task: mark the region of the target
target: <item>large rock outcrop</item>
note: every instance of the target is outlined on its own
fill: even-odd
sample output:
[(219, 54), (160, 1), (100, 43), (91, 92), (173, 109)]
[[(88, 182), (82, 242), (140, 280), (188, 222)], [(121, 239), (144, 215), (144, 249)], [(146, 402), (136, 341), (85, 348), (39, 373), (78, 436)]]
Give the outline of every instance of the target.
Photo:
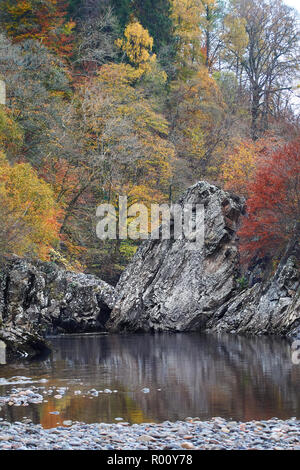
[(239, 273), (239, 257), (236, 241), (236, 230), (240, 215), (244, 210), (244, 201), (238, 197), (230, 194), (206, 182), (200, 182), (187, 190), (180, 200), (178, 204), (203, 204), (205, 209), (205, 243), (201, 250), (189, 250), (190, 241), (184, 237), (178, 240), (148, 240), (141, 245), (130, 264), (123, 274), (116, 288), (116, 302), (107, 326), (109, 330), (142, 331), (156, 330), (185, 331), (198, 330), (205, 327), (208, 319), (237, 292)]
[(114, 288), (94, 276), (65, 271), (52, 263), (32, 262), (18, 257), (14, 257), (2, 264), (0, 278), (0, 338), (7, 344), (9, 351), (22, 353), (26, 355), (32, 355), (45, 347), (44, 335), (48, 334), (67, 332), (86, 332), (103, 330), (113, 304), (113, 294)]
[(179, 203), (205, 204), (205, 243), (202, 251), (188, 251), (189, 240), (147, 241), (142, 244), (129, 266), (122, 276), (116, 288), (116, 302), (107, 326), (111, 331), (140, 331), (159, 330), (181, 331), (208, 330), (258, 335), (267, 334), (290, 336), (300, 336), (300, 281), (299, 264), (300, 252), (298, 239), (291, 241), (275, 273), (271, 274), (264, 280), (264, 276), (249, 276), (251, 287), (242, 288), (238, 252), (236, 242), (236, 230), (240, 216), (244, 210), (244, 201), (205, 182), (199, 182), (185, 193)]

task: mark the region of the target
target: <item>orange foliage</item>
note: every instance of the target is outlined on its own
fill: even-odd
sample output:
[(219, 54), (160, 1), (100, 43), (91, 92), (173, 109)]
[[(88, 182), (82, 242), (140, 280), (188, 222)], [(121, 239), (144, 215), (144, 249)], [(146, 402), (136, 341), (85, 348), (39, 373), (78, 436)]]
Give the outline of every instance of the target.
[(253, 182), (249, 184), (248, 189), (250, 196), (247, 203), (248, 214), (239, 233), (242, 252), (250, 257), (256, 254), (260, 255), (271, 254), (284, 247), (289, 240), (297, 235), (300, 218), (300, 140), (299, 138), (262, 159), (259, 163)]
[(61, 205), (65, 206), (68, 202), (72, 196), (80, 181), (80, 169), (76, 167), (65, 159), (61, 158), (56, 160), (47, 161), (44, 163), (39, 173), (52, 187), (57, 200)]
[(10, 0), (5, 0), (1, 6), (1, 12), (4, 17), (4, 22), (5, 28), (8, 34), (16, 43), (28, 39), (35, 39), (40, 41), (50, 49), (53, 50), (62, 57), (67, 57), (72, 54), (74, 37), (73, 39), (72, 31), (75, 26), (73, 21), (66, 22), (67, 4), (66, 0), (24, 0), (20, 1)]
[(272, 152), (280, 142), (279, 140), (273, 137), (267, 137), (254, 141), (245, 139), (243, 140), (236, 139), (227, 154), (221, 167), (221, 177), (224, 183), (224, 187), (226, 190), (233, 191), (239, 194), (246, 196), (248, 195), (248, 186), (253, 180), (258, 163), (264, 157)]

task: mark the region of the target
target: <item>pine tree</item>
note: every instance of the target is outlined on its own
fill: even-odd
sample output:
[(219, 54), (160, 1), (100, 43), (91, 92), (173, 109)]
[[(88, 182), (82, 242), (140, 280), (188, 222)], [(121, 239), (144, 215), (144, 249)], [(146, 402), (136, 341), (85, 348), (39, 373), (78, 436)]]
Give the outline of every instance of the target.
[(173, 37), (172, 31), (173, 27), (171, 17), (171, 6), (169, 0), (133, 0), (132, 4), (133, 12), (139, 20), (143, 26), (143, 27), (147, 29), (154, 40), (153, 52), (158, 52), (162, 46), (171, 44)]
[(121, 27), (123, 31), (130, 20), (130, 16), (132, 12), (132, 0), (111, 0), (111, 4), (114, 10), (114, 12), (118, 19)]

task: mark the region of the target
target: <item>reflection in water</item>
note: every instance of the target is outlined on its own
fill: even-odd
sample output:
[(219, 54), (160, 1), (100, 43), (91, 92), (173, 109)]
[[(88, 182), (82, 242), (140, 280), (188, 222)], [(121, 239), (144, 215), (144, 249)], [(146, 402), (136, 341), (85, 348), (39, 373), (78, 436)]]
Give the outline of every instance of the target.
[[(294, 416), (300, 419), (300, 367), (292, 364), (289, 344), (285, 340), (270, 338), (248, 338), (229, 335), (216, 336), (211, 334), (186, 334), (90, 335), (51, 338), (54, 350), (51, 356), (44, 361), (1, 366), (0, 377), (8, 379), (13, 376), (27, 376), (33, 380), (48, 379), (46, 390), (52, 386), (69, 388), (61, 400), (46, 396), (47, 402), (26, 407), (6, 407), (0, 412), (0, 416), (10, 420), (19, 420), (26, 416), (48, 428), (61, 424), (65, 419), (86, 422), (113, 422), (117, 416), (132, 423), (183, 419), (188, 416), (206, 419), (216, 416), (238, 420), (267, 419), (273, 417), (284, 419)], [(92, 397), (86, 393), (93, 388), (98, 390), (111, 389), (119, 392)], [(0, 383), (0, 396), (6, 395), (13, 388)], [(144, 394), (141, 390), (149, 387), (150, 393)], [(79, 389), (83, 394), (75, 394)], [(50, 414), (55, 411), (60, 414)]]

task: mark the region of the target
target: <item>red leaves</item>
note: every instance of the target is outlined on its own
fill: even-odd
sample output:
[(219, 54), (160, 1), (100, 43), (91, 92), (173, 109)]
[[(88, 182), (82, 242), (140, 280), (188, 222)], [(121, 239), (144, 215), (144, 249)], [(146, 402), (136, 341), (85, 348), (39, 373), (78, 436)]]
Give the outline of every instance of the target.
[(267, 254), (273, 254), (285, 245), (287, 241), (295, 235), (295, 230), (296, 224), (300, 219), (300, 139), (297, 139), (266, 157), (260, 161), (253, 182), (249, 184), (248, 190), (250, 196), (247, 203), (248, 214), (239, 233), (241, 240), (241, 250), (250, 257), (256, 254), (261, 256)]
[(28, 39), (35, 39), (40, 41), (51, 50), (58, 54), (61, 58), (67, 58), (73, 54), (74, 40), (73, 30), (76, 25), (73, 21), (67, 21), (68, 2), (65, 0), (29, 0), (18, 2), (12, 0), (3, 3), (1, 10), (4, 15), (4, 19), (3, 24), (8, 34), (16, 43)]

